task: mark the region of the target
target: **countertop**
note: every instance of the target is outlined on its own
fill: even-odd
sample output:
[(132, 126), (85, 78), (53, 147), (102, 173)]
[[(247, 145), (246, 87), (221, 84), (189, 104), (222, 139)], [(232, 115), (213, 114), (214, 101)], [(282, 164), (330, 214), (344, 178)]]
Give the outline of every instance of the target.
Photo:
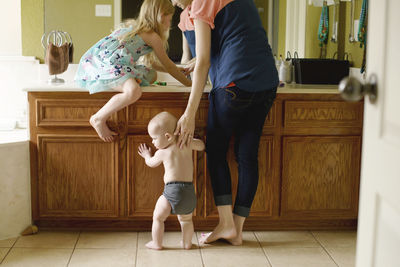
[[(323, 94), (338, 94), (338, 85), (315, 85), (293, 84), (287, 84), (283, 87), (278, 88), (278, 93), (288, 93)], [(23, 91), (30, 92), (87, 92), (87, 90), (77, 86), (72, 82), (67, 82), (63, 84), (55, 85), (49, 84), (46, 82), (37, 82), (23, 88)], [(168, 82), (167, 86), (163, 86), (155, 85), (143, 87), (142, 86), (143, 92), (190, 92), (191, 87), (186, 87), (181, 85), (177, 82)], [(209, 92), (211, 89), (211, 85), (206, 85), (204, 92)]]

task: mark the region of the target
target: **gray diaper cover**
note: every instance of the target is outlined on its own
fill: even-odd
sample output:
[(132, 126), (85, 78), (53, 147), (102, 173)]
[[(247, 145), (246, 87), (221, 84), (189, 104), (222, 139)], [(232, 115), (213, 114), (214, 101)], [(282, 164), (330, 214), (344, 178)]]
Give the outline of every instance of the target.
[(170, 204), (172, 208), (171, 214), (177, 214), (181, 215), (188, 214), (192, 213), (195, 208), (196, 204), (196, 197), (193, 182), (170, 182), (165, 185), (163, 194)]

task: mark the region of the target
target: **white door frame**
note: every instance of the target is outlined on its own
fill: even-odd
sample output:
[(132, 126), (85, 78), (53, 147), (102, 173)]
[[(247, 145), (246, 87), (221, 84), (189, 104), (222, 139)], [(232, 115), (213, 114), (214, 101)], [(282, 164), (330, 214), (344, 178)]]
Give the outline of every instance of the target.
[(285, 52), (289, 51), (293, 54), (296, 50), (300, 58), (305, 56), (305, 50), (306, 28), (307, 0), (287, 0), (286, 21), (286, 35)]
[(114, 25), (115, 27), (119, 25), (122, 21), (122, 0), (114, 0)]

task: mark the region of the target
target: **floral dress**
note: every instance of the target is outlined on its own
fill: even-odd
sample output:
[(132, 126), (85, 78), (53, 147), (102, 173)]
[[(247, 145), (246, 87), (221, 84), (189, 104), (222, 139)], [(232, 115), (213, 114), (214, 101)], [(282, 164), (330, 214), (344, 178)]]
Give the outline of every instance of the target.
[(152, 52), (152, 48), (147, 45), (139, 35), (135, 35), (133, 38), (119, 42), (118, 37), (132, 30), (132, 27), (117, 30), (99, 41), (86, 52), (81, 58), (75, 78), (75, 81), (79, 87), (88, 89), (91, 94), (107, 90), (122, 85), (128, 78), (133, 78), (142, 86), (148, 85), (156, 73), (149, 68), (143, 65), (136, 64), (137, 60), (142, 56), (148, 53)]

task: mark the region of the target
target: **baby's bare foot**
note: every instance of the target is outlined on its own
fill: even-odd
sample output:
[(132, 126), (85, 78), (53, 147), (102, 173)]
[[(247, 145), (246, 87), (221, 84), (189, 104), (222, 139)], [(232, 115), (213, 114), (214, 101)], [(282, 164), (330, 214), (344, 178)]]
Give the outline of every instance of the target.
[(145, 246), (150, 249), (159, 250), (163, 249), (161, 248), (163, 247), (156, 244), (155, 243), (154, 241), (149, 241), (151, 242), (148, 242)]
[(189, 243), (185, 243), (184, 245), (184, 243), (181, 239), (180, 243), (182, 248), (186, 250), (188, 250), (192, 248), (192, 243), (191, 242)]
[(218, 224), (216, 228), (215, 228), (213, 232), (205, 234), (202, 234), (202, 236), (199, 241), (202, 244), (207, 244), (215, 241), (219, 239), (225, 239), (227, 240), (236, 238), (237, 234), (235, 227), (235, 225), (224, 225)]
[(117, 135), (118, 134), (110, 130), (105, 121), (100, 120), (93, 115), (92, 117), (91, 115), (90, 121), (89, 121), (93, 128), (94, 128), (101, 139), (106, 142), (112, 142), (114, 138), (113, 135)]

